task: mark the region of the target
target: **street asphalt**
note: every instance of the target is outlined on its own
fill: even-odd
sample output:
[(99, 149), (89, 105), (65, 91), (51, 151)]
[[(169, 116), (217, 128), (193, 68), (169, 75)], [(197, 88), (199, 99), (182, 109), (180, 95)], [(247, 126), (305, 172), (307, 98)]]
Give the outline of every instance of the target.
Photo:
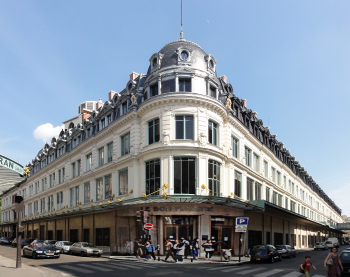
[[(102, 277), (117, 276), (137, 277), (144, 276), (216, 276), (269, 277), (297, 277), (302, 275), (299, 271), (299, 266), (305, 259), (305, 255), (310, 255), (312, 263), (316, 266), (316, 270), (312, 269), (311, 276), (316, 277), (327, 277), (326, 270), (323, 266), (324, 261), (329, 251), (298, 251), (296, 258), (286, 258), (281, 261), (273, 263), (247, 263), (235, 266), (222, 264), (179, 264), (154, 261), (123, 261), (104, 258), (86, 257), (67, 255), (63, 255), (58, 259), (42, 259), (22, 258), (22, 263), (29, 266), (37, 268), (48, 273), (44, 276), (82, 276), (104, 276)], [(16, 249), (10, 246), (0, 245), (0, 255), (10, 259), (15, 260), (16, 256)], [(343, 250), (350, 246), (340, 246), (339, 253)], [(38, 277), (43, 276), (38, 273)], [(0, 268), (0, 277), (2, 273)]]

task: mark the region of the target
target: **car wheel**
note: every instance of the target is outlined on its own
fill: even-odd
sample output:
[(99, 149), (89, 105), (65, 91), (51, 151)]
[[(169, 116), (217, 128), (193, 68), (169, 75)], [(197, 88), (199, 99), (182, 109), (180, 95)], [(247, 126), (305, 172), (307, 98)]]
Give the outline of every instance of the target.
[(64, 253), (62, 248), (60, 252), (62, 255)]
[(83, 257), (85, 256), (85, 252), (83, 250), (81, 253), (82, 258)]
[(97, 257), (101, 257), (101, 254), (98, 254)]
[(280, 262), (281, 261), (283, 260), (283, 259), (281, 255), (279, 257)]
[(23, 257), (26, 257), (25, 252), (23, 249)]
[(33, 252), (32, 254), (32, 258), (35, 259), (37, 258), (37, 254)]

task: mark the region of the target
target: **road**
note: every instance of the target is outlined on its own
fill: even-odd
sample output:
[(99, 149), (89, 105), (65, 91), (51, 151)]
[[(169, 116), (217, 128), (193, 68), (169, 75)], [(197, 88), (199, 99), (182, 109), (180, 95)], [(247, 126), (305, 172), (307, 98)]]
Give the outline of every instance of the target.
[[(140, 262), (113, 260), (104, 258), (84, 257), (68, 255), (63, 255), (58, 259), (40, 259), (22, 258), (22, 263), (39, 268), (43, 270), (47, 269), (50, 273), (53, 270), (61, 276), (79, 276), (77, 277), (94, 276), (112, 277), (119, 276), (135, 277), (144, 276), (165, 276), (170, 277), (181, 276), (228, 276), (257, 277), (298, 277), (303, 275), (299, 271), (299, 266), (304, 260), (305, 255), (311, 255), (311, 260), (318, 270), (312, 270), (311, 276), (316, 277), (326, 277), (327, 275), (323, 263), (329, 251), (308, 251), (306, 252), (298, 252), (296, 258), (284, 259), (280, 262), (276, 262), (272, 264), (266, 263), (256, 263), (252, 264), (248, 263), (237, 266), (233, 266), (217, 264), (178, 264), (161, 262), (145, 261)], [(9, 246), (0, 245), (0, 255), (14, 260), (16, 256), (16, 249)], [(344, 249), (350, 246), (340, 246), (339, 253)]]

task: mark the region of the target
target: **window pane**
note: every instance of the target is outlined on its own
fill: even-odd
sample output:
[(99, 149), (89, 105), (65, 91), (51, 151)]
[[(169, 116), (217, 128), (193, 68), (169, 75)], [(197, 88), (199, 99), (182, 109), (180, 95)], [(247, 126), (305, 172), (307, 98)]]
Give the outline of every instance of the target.
[(96, 200), (98, 201), (103, 200), (103, 180), (102, 178), (98, 178), (97, 180), (96, 178)]
[(184, 127), (183, 116), (176, 116), (176, 139), (184, 139)]
[(186, 124), (186, 138), (184, 139), (188, 139), (193, 140), (194, 138), (194, 127), (193, 116), (185, 116)]
[(153, 128), (154, 121), (150, 121), (152, 122), (149, 122), (149, 144), (155, 143), (154, 142), (154, 132), (153, 134), (154, 130), (154, 126)]
[(195, 159), (190, 159), (189, 164), (189, 193), (191, 194), (195, 194), (196, 180), (196, 174), (195, 163)]
[(181, 160), (174, 160), (174, 193), (181, 193)]
[(240, 172), (235, 171), (235, 193), (238, 197), (242, 197), (241, 189), (242, 175)]
[(157, 119), (153, 122), (155, 122), (154, 125), (155, 123), (154, 127), (155, 141), (155, 142), (159, 142), (160, 138), (159, 123), (159, 119)]
[(189, 186), (189, 179), (188, 181), (189, 169), (188, 162), (187, 160), (183, 160), (182, 163), (182, 193), (184, 194), (188, 194), (189, 192), (188, 188)]
[(128, 171), (126, 168), (125, 170), (119, 171), (119, 195), (123, 195), (128, 193)]
[(171, 80), (162, 81), (161, 92), (163, 93), (174, 92), (175, 90), (175, 79), (171, 79)]

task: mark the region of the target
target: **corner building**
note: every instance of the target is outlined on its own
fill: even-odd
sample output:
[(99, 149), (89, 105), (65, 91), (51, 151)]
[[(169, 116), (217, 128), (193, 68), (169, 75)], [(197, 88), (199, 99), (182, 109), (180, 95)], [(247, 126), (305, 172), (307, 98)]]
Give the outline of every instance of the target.
[(237, 216), (250, 216), (248, 230), (243, 237), (245, 252), (253, 245), (262, 243), (289, 244), (299, 248), (307, 247), (329, 236), (340, 236), (340, 232), (336, 230), (336, 223), (341, 222), (341, 211), (323, 191), (283, 145), (257, 117), (257, 113), (247, 108), (247, 100), (237, 98), (225, 76), (218, 77), (216, 73), (217, 60), (195, 43), (181, 39), (166, 45), (158, 52), (151, 56), (147, 74), (132, 73), (125, 87), (119, 93), (111, 91), (106, 102), (86, 101), (79, 105), (79, 115), (65, 122), (65, 130), (43, 147), (29, 165), (31, 174), (27, 182), (6, 192), (1, 196), (3, 205), (1, 216), (2, 236), (12, 236), (16, 230), (16, 215), (14, 211), (14, 195), (22, 195), (26, 201), (23, 222), (25, 237), (90, 242), (107, 251), (123, 253), (128, 252), (129, 242), (143, 235), (142, 225), (137, 216), (140, 210), (146, 211), (147, 220), (158, 228), (149, 232), (154, 243), (160, 245), (163, 253), (165, 239), (198, 238), (203, 242), (208, 238), (221, 242), (215, 249), (231, 248), (237, 256), (239, 233), (235, 232), (234, 223)]

